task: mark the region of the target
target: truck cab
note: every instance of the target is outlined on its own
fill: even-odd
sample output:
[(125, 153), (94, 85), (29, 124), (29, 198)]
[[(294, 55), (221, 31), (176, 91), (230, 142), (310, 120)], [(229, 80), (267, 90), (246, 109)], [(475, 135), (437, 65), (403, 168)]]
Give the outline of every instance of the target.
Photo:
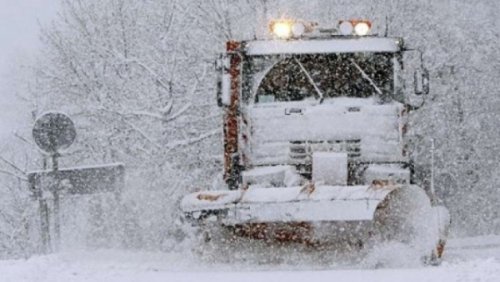
[[(371, 27), (370, 22), (358, 21), (349, 22), (354, 28), (345, 30), (346, 21), (339, 25), (345, 34), (321, 34), (293, 36), (295, 22), (279, 22), (271, 23), (271, 30), (283, 32), (281, 25), (292, 25), (287, 38), (281, 38), (227, 43), (226, 53), (222, 55), (218, 69), (220, 76), (217, 98), (220, 106), (225, 107), (224, 128), (224, 153), (225, 171), (224, 178), (230, 190), (263, 182), (267, 185), (284, 187), (298, 185), (306, 181), (320, 181), (327, 184), (344, 185), (356, 185), (369, 184), (378, 178), (408, 185), (411, 180), (411, 163), (407, 150), (406, 133), (408, 129), (407, 117), (410, 110), (418, 108), (423, 102), (423, 96), (429, 92), (427, 71), (423, 68), (420, 52), (406, 49), (401, 38), (384, 37), (356, 34), (356, 23)], [(268, 172), (272, 174), (280, 173), (283, 181), (259, 179), (258, 175), (269, 178)], [(318, 164), (322, 162), (337, 168), (326, 170)], [(285, 174), (293, 179), (285, 183)]]

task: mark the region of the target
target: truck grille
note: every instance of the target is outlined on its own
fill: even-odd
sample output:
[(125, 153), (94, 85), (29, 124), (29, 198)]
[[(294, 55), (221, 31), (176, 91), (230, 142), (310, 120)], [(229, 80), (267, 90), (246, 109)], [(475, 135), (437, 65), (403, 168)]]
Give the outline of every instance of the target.
[(299, 172), (303, 174), (307, 174), (311, 173), (312, 155), (313, 152), (329, 152), (348, 153), (348, 160), (355, 160), (361, 156), (361, 139), (349, 139), (347, 140), (338, 140), (316, 141), (290, 141), (289, 154), (290, 163), (296, 166)]

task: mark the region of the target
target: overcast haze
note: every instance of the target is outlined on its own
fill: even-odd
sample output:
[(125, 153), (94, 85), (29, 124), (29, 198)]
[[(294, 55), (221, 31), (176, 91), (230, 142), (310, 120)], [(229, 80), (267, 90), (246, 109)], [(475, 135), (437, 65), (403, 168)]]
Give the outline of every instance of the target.
[(8, 89), (6, 81), (6, 76), (10, 71), (14, 59), (20, 56), (28, 56), (34, 52), (39, 46), (38, 31), (39, 33), (39, 22), (44, 23), (50, 21), (56, 13), (58, 1), (50, 0), (0, 0), (0, 98), (0, 135), (3, 136), (12, 129), (16, 119), (16, 108), (18, 107), (12, 94)]
[[(148, 0), (0, 0), (0, 282), (236, 281), (401, 281), (500, 282), (500, 47), (500, 0)], [(74, 125), (76, 137), (69, 123), (49, 117), (33, 139), (33, 116), (42, 117), (49, 112), (66, 113)]]

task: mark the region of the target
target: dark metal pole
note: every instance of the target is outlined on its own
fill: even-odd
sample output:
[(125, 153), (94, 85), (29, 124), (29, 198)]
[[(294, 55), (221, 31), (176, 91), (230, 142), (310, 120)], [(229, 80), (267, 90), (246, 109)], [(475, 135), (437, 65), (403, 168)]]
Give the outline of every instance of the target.
[(42, 251), (45, 254), (50, 252), (50, 247), (51, 243), (49, 223), (49, 216), (48, 207), (47, 203), (45, 199), (39, 198), (39, 203), (40, 221), (41, 227)]
[[(54, 234), (55, 238), (54, 247), (57, 252), (59, 250), (60, 242), (60, 210), (59, 187), (59, 181), (58, 179), (51, 185), (53, 185), (52, 189), (54, 204), (53, 210), (54, 224)], [(58, 153), (54, 153), (52, 156), (52, 171), (53, 171), (55, 175), (58, 170), (58, 157), (59, 157)]]
[[(34, 189), (39, 189), (35, 191), (38, 199), (39, 199), (40, 221), (41, 232), (42, 246), (42, 252), (46, 254), (51, 252), (51, 244), (50, 227), (49, 208), (46, 200), (43, 196), (43, 187), (34, 187)], [(47, 169), (47, 158), (43, 155), (43, 170)]]
[[(37, 199), (39, 204), (40, 224), (40, 234), (42, 243), (41, 250), (42, 254), (46, 254), (50, 252), (51, 240), (50, 236), (49, 213), (47, 202), (43, 196), (43, 192), (42, 187), (35, 187), (35, 180), (29, 182), (32, 186), (31, 188), (34, 193), (35, 199)], [(43, 167), (44, 171), (47, 167), (47, 164), (45, 156), (43, 156)]]

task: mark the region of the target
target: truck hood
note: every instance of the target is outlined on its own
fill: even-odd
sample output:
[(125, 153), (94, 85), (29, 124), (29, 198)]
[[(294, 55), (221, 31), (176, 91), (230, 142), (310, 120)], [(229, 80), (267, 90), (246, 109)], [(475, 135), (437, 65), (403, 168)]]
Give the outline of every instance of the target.
[(250, 137), (244, 147), (253, 165), (263, 165), (290, 164), (290, 158), (291, 148), (304, 143), (308, 150), (321, 151), (346, 152), (351, 154), (363, 161), (399, 161), (403, 160), (402, 149), (402, 122), (400, 117), (403, 106), (397, 103), (378, 105), (371, 99), (338, 98), (328, 100), (321, 104), (311, 101), (268, 103), (257, 104), (248, 108), (249, 126), (243, 130), (247, 130)]

